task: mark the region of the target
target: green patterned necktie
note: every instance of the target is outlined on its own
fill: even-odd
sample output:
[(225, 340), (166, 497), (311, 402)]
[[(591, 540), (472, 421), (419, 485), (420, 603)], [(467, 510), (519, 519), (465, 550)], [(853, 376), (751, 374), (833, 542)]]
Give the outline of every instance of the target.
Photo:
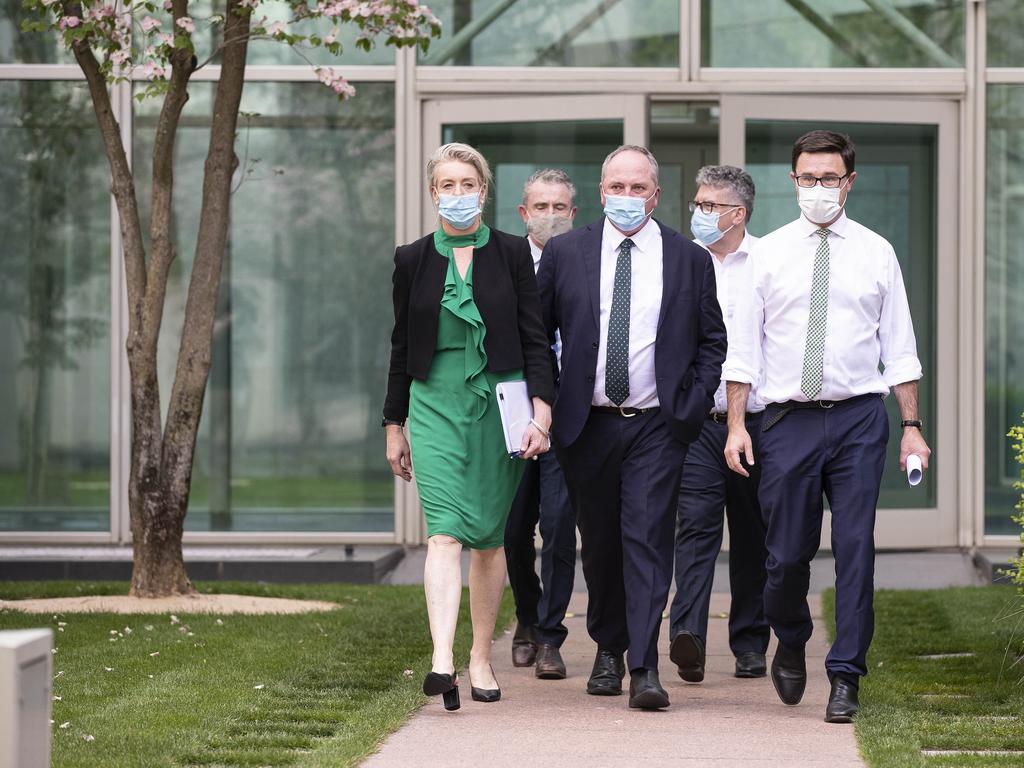
[(619, 246), (615, 272), (613, 293), (608, 325), (605, 378), (605, 392), (609, 400), (619, 407), (629, 397), (629, 378), (628, 371), (629, 349), (631, 285), (631, 250), (635, 243), (627, 237)]
[(830, 269), (829, 265), (830, 251), (828, 241), (829, 229), (819, 228), (816, 232), (820, 239), (814, 263), (808, 324), (801, 383), (801, 391), (810, 400), (816, 399), (821, 390), (823, 379), (823, 363), (826, 334)]

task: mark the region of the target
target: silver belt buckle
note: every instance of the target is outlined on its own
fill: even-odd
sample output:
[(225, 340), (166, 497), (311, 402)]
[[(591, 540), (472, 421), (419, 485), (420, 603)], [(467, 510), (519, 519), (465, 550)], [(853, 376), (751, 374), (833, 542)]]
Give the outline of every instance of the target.
[(822, 409), (830, 409), (834, 407), (836, 401), (827, 400), (823, 400), (818, 402)]
[(637, 415), (635, 408), (633, 413), (625, 413), (625, 406), (620, 405), (618, 408), (623, 418), (631, 418)]

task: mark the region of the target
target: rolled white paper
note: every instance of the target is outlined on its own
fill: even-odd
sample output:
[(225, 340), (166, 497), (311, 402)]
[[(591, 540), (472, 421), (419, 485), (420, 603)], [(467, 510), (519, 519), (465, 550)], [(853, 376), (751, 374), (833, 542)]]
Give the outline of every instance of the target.
[(907, 456), (906, 467), (907, 477), (909, 485), (913, 487), (919, 485), (923, 479), (923, 475), (921, 458), (915, 454), (911, 454)]

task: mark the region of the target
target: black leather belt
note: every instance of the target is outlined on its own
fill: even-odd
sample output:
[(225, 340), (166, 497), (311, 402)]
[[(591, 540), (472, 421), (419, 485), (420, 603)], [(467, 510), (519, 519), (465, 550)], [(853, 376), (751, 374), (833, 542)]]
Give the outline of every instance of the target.
[[(707, 419), (719, 424), (727, 424), (728, 418), (728, 412), (722, 412), (712, 411), (707, 414)], [(745, 420), (749, 420), (753, 418), (761, 416), (763, 412), (745, 412)]]
[(762, 429), (764, 433), (777, 424), (790, 413), (795, 410), (816, 409), (828, 410), (837, 407), (842, 407), (873, 398), (880, 399), (881, 395), (877, 393), (870, 393), (841, 400), (787, 401), (768, 405), (766, 409), (766, 417)]
[(626, 418), (630, 418), (641, 415), (658, 411), (658, 407), (639, 408), (620, 406), (591, 406), (591, 412), (604, 413), (617, 415)]

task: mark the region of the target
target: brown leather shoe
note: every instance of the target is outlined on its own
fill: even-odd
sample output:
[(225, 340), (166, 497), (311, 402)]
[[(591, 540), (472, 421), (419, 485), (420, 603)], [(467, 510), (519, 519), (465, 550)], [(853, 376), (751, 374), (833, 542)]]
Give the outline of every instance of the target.
[(527, 626), (517, 625), (512, 644), (512, 653), (513, 665), (516, 667), (528, 667), (533, 665), (535, 661), (537, 653), (537, 645), (534, 634), (533, 627)]
[(558, 647), (550, 644), (540, 644), (538, 648), (535, 669), (535, 676), (540, 679), (566, 679), (566, 668)]

